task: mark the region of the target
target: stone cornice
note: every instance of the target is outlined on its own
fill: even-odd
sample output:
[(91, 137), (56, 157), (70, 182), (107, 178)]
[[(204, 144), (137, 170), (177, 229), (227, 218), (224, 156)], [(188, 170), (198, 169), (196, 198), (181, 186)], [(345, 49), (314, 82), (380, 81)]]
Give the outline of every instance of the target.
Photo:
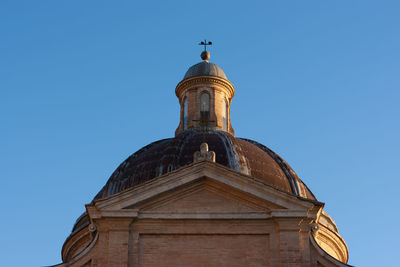
[(299, 199), (291, 194), (277, 189), (267, 184), (260, 180), (244, 174), (239, 173), (219, 164), (204, 161), (195, 163), (166, 174), (124, 191), (104, 199), (98, 200), (91, 204), (99, 210), (109, 210), (122, 209), (132, 204), (132, 202), (140, 202), (159, 194), (186, 183), (191, 183), (206, 177), (224, 184), (228, 184), (234, 188), (240, 188), (241, 191), (245, 191), (250, 194), (268, 200), (281, 206), (292, 207), (292, 210), (302, 210), (306, 212), (314, 205), (320, 206), (324, 205), (319, 202), (306, 199)]
[(184, 91), (188, 88), (194, 85), (200, 84), (219, 85), (226, 89), (226, 92), (229, 99), (230, 99), (234, 96), (235, 92), (234, 86), (228, 81), (224, 79), (214, 76), (199, 76), (187, 79), (186, 79), (180, 82), (177, 86), (175, 90), (176, 95), (179, 99)]

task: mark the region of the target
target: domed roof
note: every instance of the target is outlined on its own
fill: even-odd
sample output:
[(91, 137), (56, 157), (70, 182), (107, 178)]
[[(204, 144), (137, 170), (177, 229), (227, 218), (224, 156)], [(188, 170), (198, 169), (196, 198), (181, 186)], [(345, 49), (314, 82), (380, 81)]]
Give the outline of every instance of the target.
[(221, 68), (216, 65), (205, 60), (201, 62), (190, 67), (186, 73), (184, 77), (184, 79), (186, 79), (198, 76), (214, 76), (219, 77), (224, 79), (228, 79), (227, 78), (224, 72)]
[(298, 177), (288, 164), (279, 156), (267, 147), (249, 139), (236, 138), (228, 133), (221, 131), (213, 131), (204, 134), (194, 130), (187, 130), (177, 135), (175, 138), (164, 139), (154, 142), (144, 147), (126, 159), (113, 173), (106, 184), (96, 196), (94, 200), (102, 199), (157, 177), (166, 173), (180, 168), (193, 162), (193, 156), (194, 152), (199, 151), (200, 145), (205, 137), (205, 142), (208, 143), (209, 149), (216, 153), (216, 162), (231, 169), (254, 177), (279, 190), (287, 192), (294, 195), (315, 200), (314, 195)]

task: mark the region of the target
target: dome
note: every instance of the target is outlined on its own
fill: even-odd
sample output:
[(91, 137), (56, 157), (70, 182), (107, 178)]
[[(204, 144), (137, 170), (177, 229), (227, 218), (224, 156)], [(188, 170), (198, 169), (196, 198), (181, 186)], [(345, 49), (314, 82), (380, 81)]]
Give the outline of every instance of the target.
[(226, 132), (220, 131), (214, 131), (203, 134), (204, 133), (190, 129), (179, 134), (174, 138), (165, 139), (154, 142), (144, 147), (126, 159), (113, 173), (106, 184), (95, 197), (94, 200), (102, 199), (172, 171), (193, 163), (193, 154), (200, 149), (200, 144), (204, 141), (208, 143), (209, 149), (216, 153), (216, 163), (223, 165), (235, 171), (254, 177), (271, 186), (279, 190), (298, 196), (310, 199), (316, 200), (313, 194), (299, 178), (291, 168), (281, 157), (265, 146), (249, 139), (237, 138)]
[(224, 72), (221, 68), (216, 65), (205, 60), (201, 62), (197, 64), (196, 64), (189, 68), (184, 77), (184, 79), (186, 79), (198, 76), (214, 76), (222, 78), (227, 80), (227, 78)]

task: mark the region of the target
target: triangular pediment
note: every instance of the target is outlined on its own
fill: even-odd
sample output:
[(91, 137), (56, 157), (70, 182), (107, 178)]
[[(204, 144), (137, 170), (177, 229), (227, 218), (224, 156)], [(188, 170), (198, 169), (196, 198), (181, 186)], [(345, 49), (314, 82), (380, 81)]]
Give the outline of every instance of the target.
[(237, 213), (260, 212), (267, 212), (273, 209), (282, 209), (283, 207), (277, 205), (255, 197), (235, 189), (209, 179), (203, 179), (193, 184), (180, 187), (173, 191), (161, 195), (156, 198), (145, 203), (141, 203), (127, 208), (137, 209), (142, 212), (155, 212), (155, 211), (164, 213)]
[(246, 214), (250, 217), (257, 218), (261, 213), (265, 216), (310, 216), (310, 211), (314, 217), (316, 212), (310, 210), (315, 204), (321, 207), (322, 203), (299, 198), (288, 193), (280, 191), (254, 178), (231, 170), (216, 163), (200, 162), (156, 178), (110, 197), (95, 202), (93, 208), (98, 211), (99, 216), (139, 216), (146, 214), (153, 214), (155, 219), (159, 213), (159, 218), (174, 218), (175, 214), (192, 214), (189, 216), (208, 216), (205, 214), (216, 214), (220, 216), (232, 214)]

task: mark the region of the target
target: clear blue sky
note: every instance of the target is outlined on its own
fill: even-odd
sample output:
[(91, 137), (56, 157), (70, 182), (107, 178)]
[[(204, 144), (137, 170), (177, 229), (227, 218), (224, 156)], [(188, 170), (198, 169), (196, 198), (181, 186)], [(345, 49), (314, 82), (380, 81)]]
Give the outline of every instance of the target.
[(400, 2), (395, 0), (275, 1), (120, 1), (1, 0), (0, 5), (0, 139), (1, 219), (0, 266), (43, 266), (61, 262), (61, 247), (76, 219), (122, 161), (131, 154), (152, 141), (173, 136), (178, 123), (179, 105), (173, 91), (188, 67), (200, 61), (201, 48), (196, 44), (204, 38), (212, 40), (211, 61), (221, 66), (236, 89), (231, 116), (236, 136), (254, 139), (270, 147), (287, 161), (321, 201), (326, 203), (326, 210), (335, 220), (349, 248), (350, 264), (357, 266), (398, 266), (399, 208), (400, 94)]

